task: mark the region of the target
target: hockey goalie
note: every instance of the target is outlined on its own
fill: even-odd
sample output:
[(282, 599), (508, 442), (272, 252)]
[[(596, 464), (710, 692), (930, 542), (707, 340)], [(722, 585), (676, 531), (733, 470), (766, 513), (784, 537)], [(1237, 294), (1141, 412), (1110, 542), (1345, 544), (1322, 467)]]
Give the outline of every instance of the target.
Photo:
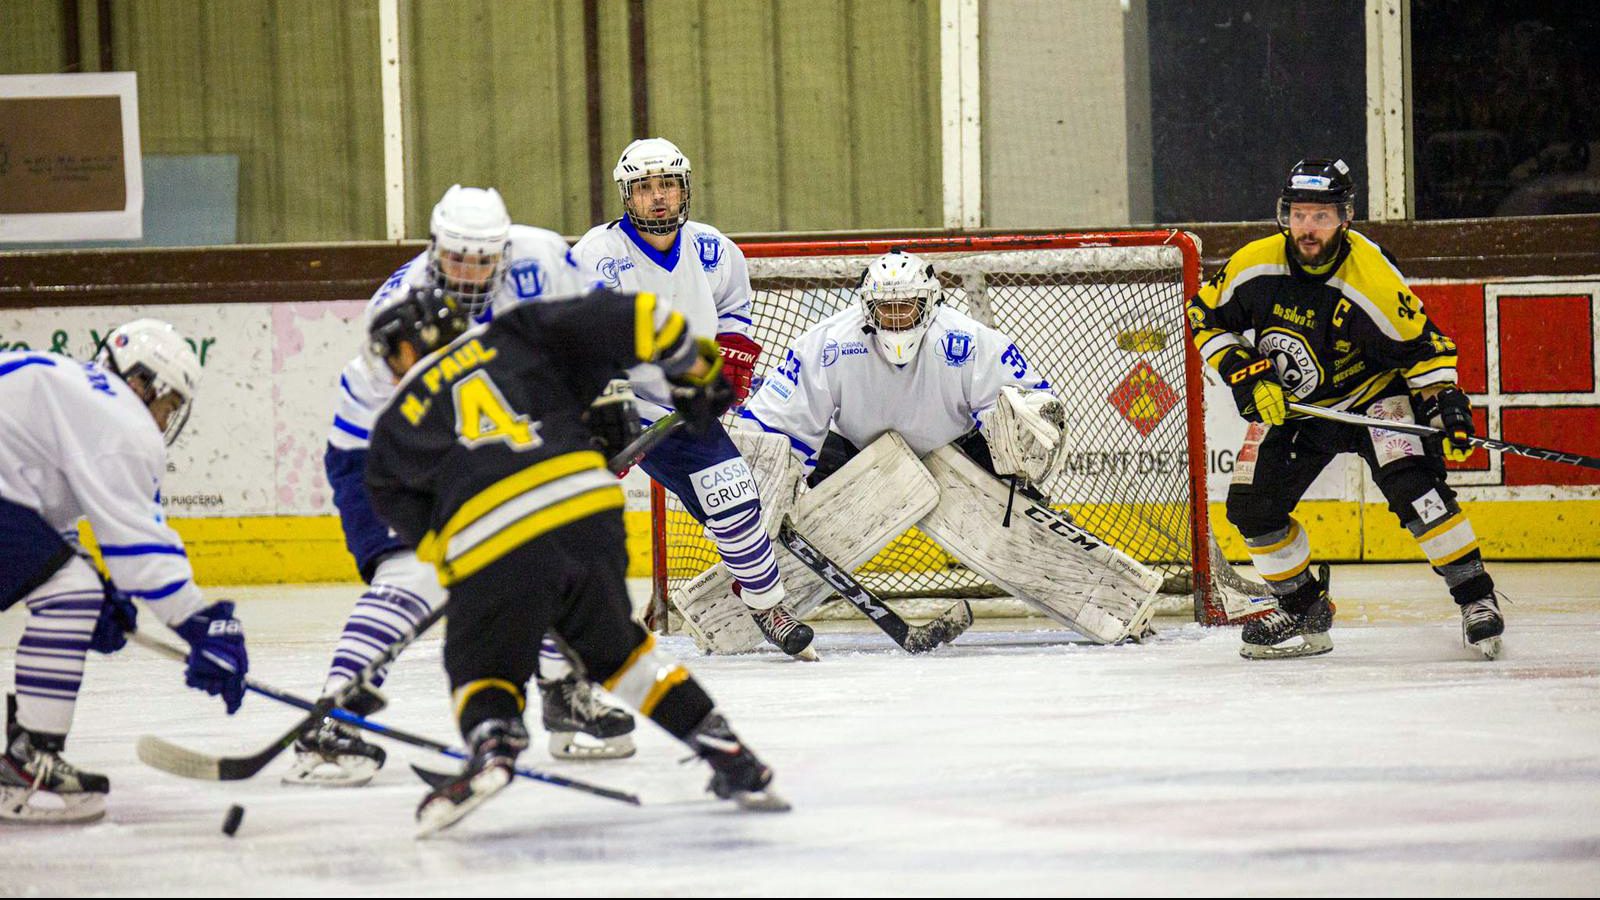
[[(1032, 607), (1097, 642), (1110, 643), (1146, 634), (1161, 576), (1077, 525), (1033, 487), (1056, 473), (1064, 452), (1065, 412), (1046, 379), (1007, 336), (944, 304), (941, 284), (932, 264), (910, 253), (893, 250), (868, 265), (856, 291), (858, 302), (821, 321), (798, 338), (740, 412), (734, 439), (751, 465), (767, 505), (765, 526), (775, 535), (785, 518), (828, 558), (849, 569), (860, 567), (913, 524), (962, 563)], [(762, 635), (733, 594), (729, 577), (721, 566), (704, 571), (673, 599), (702, 649), (726, 654), (758, 647)], [(798, 560), (783, 552), (778, 567), (796, 614), (805, 616), (828, 597), (830, 588)]]

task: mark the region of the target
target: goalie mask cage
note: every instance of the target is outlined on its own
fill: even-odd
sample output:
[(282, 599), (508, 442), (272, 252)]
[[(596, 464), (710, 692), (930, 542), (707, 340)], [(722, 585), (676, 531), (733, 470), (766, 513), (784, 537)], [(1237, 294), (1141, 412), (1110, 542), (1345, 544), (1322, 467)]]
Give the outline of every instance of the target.
[[(1079, 524), (1165, 575), (1163, 592), (1185, 595), (1200, 622), (1225, 622), (1224, 591), (1255, 593), (1220, 555), (1211, 536), (1206, 493), (1207, 460), (1201, 364), (1185, 329), (1184, 304), (1200, 287), (1198, 238), (1182, 230), (1018, 236), (942, 237), (740, 244), (748, 259), (753, 290), (752, 337), (764, 348), (756, 372), (758, 381), (808, 327), (857, 301), (855, 288), (868, 262), (893, 248), (916, 253), (933, 263), (944, 288), (944, 302), (1012, 338), (1030, 371), (1043, 375), (1066, 406), (1067, 449), (1062, 469), (1040, 486), (1055, 507), (1069, 511)], [(856, 572), (864, 585), (886, 598), (1003, 597), (1006, 593), (965, 567), (913, 527)], [(651, 615), (660, 624), (668, 597), (719, 560), (714, 546), (675, 498), (652, 482), (654, 588)], [(956, 346), (943, 348), (953, 365), (967, 349)]]

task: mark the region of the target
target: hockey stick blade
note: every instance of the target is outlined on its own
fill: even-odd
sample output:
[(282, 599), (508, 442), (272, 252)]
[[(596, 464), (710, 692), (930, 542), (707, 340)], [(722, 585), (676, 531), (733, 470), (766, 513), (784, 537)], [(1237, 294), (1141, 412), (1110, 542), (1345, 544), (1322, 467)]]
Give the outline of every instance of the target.
[[(153, 767), (186, 777), (204, 780), (237, 780), (221, 776), (218, 758), (194, 752), (154, 736), (145, 736), (140, 739), (136, 748), (140, 759)], [(388, 726), (340, 708), (332, 708), (326, 715), (348, 725), (404, 743), (433, 751), (454, 759), (467, 759), (463, 751), (431, 739)], [(641, 804), (636, 795), (530, 769), (517, 768), (514, 773), (520, 777), (581, 791), (635, 805)], [(318, 708), (317, 703), (283, 690), (247, 677), (246, 688), (252, 692), (292, 707), (310, 712)], [(141, 632), (133, 632), (129, 636), (141, 646), (178, 661), (186, 659), (182, 650)]]
[[(642, 805), (640, 798), (632, 793), (598, 786), (568, 779), (563, 777), (516, 766), (513, 770), (517, 776), (558, 786), (572, 788), (587, 793), (637, 806)], [(436, 788), (455, 777), (450, 774), (428, 769), (414, 763), (409, 766), (419, 778), (431, 788)], [(465, 754), (459, 754), (458, 758), (465, 758)], [(445, 754), (457, 757), (457, 753)]]
[[(1354, 425), (1428, 437), (1442, 434), (1442, 429), (1422, 424), (1381, 419), (1290, 401), (1287, 406), (1292, 410), (1312, 417)], [(1600, 458), (1486, 437), (1474, 435), (1468, 437), (1469, 443), (1489, 449), (1544, 461), (1596, 469), (1600, 469)]]
[(915, 654), (925, 652), (955, 639), (973, 623), (969, 603), (962, 601), (931, 622), (912, 627), (874, 594), (862, 585), (848, 572), (831, 561), (795, 530), (791, 521), (786, 518), (780, 528), (778, 541), (798, 560), (809, 568), (906, 651)]

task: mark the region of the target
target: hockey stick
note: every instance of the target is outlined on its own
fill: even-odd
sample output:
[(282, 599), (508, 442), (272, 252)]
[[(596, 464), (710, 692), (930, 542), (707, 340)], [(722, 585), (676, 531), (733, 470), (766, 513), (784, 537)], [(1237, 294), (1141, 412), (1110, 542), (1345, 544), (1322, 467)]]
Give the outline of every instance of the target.
[(847, 571), (835, 564), (795, 530), (791, 521), (786, 517), (779, 530), (778, 541), (797, 559), (813, 571), (848, 602), (860, 611), (904, 649), (913, 654), (921, 653), (954, 640), (974, 622), (970, 606), (965, 600), (960, 602), (932, 621), (918, 626), (911, 626), (874, 594), (862, 585)]
[[(1291, 410), (1310, 416), (1353, 425), (1375, 428), (1427, 437), (1444, 434), (1442, 429), (1422, 424), (1379, 419), (1291, 401), (1287, 404)], [(1545, 461), (1600, 469), (1600, 457), (1587, 456), (1492, 438), (1474, 435), (1467, 437), (1470, 443), (1491, 449)]]
[[(327, 716), (347, 724), (407, 744), (434, 751), (448, 757), (463, 760), (468, 758), (465, 752), (432, 739), (391, 727), (340, 708), (333, 708)], [(635, 805), (641, 805), (637, 795), (518, 766), (514, 771), (517, 776), (558, 786), (569, 788)], [(247, 677), (244, 684), (251, 692), (308, 712), (316, 709), (317, 704), (294, 694)], [(157, 653), (181, 662), (188, 658), (181, 649), (137, 630), (129, 636), (138, 644)]]
[[(149, 766), (180, 776), (204, 780), (241, 780), (253, 777), (295, 741), (303, 731), (332, 713), (357, 692), (375, 673), (395, 660), (406, 647), (444, 616), (449, 604), (448, 597), (416, 624), (409, 634), (403, 636), (366, 665), (355, 677), (337, 692), (321, 698), (312, 705), (304, 718), (263, 750), (249, 756), (225, 757), (202, 753), (188, 749), (151, 735), (142, 736), (136, 745), (137, 756)], [(616, 475), (641, 458), (685, 422), (675, 413), (657, 422), (609, 461), (608, 468)]]

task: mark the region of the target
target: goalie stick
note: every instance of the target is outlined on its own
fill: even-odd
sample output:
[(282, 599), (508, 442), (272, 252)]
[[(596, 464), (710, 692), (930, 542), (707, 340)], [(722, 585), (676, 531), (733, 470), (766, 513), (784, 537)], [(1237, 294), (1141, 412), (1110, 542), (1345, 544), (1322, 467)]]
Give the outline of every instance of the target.
[[(309, 727), (329, 716), (364, 685), (375, 673), (395, 660), (409, 644), (443, 618), (451, 601), (447, 598), (418, 622), (411, 632), (402, 636), (371, 661), (342, 688), (312, 704), (306, 716), (261, 751), (247, 756), (219, 756), (191, 750), (152, 735), (142, 735), (135, 746), (139, 759), (154, 768), (187, 778), (227, 781), (248, 779), (258, 773), (287, 748)], [(608, 462), (608, 469), (617, 475), (644, 456), (669, 435), (685, 424), (680, 415), (674, 413), (658, 421)]]
[[(1288, 405), (1289, 409), (1310, 416), (1343, 423), (1423, 436), (1443, 435), (1443, 430), (1429, 425), (1380, 419), (1291, 401)], [(1467, 438), (1470, 443), (1506, 453), (1510, 453), (1544, 461), (1600, 469), (1600, 457), (1588, 456), (1491, 438), (1472, 435)]]
[(922, 653), (955, 639), (973, 623), (973, 614), (967, 601), (960, 602), (932, 621), (918, 626), (910, 625), (848, 572), (832, 562), (795, 530), (790, 520), (785, 518), (778, 535), (779, 542), (797, 559), (813, 571), (848, 602), (860, 611), (904, 649), (913, 654)]
[[(327, 715), (341, 722), (400, 742), (436, 752), (442, 755), (460, 760), (469, 758), (463, 751), (440, 742), (380, 723), (340, 708), (334, 708)], [(517, 767), (513, 771), (517, 776), (561, 787), (569, 788), (634, 805), (641, 805), (637, 795), (566, 778), (532, 769)], [(245, 687), (252, 692), (303, 711), (312, 711), (317, 707), (315, 702), (265, 683), (246, 677)], [(133, 641), (150, 650), (180, 662), (187, 658), (183, 650), (137, 630), (129, 635)]]

